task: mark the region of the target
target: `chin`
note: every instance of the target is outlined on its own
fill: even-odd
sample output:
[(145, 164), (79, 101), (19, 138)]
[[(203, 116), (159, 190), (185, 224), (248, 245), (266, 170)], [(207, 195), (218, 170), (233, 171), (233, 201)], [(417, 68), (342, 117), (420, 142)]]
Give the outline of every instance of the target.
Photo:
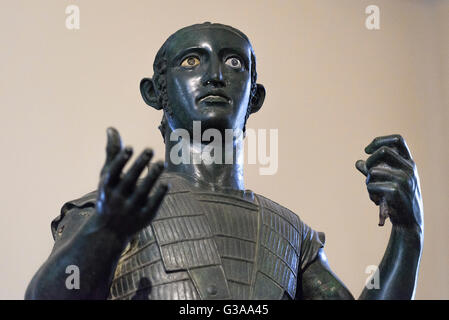
[(218, 112), (211, 110), (205, 114), (199, 119), (196, 121), (201, 121), (201, 131), (203, 132), (208, 129), (214, 129), (218, 130), (223, 133), (227, 129), (233, 129), (243, 127), (243, 120), (240, 126), (237, 125), (236, 120), (232, 113), (233, 112)]
[(232, 129), (233, 126), (232, 121), (228, 121), (228, 119), (220, 117), (208, 117), (207, 119), (201, 120), (201, 127), (202, 131), (204, 131), (208, 129), (216, 129), (220, 131), (224, 131), (226, 129)]

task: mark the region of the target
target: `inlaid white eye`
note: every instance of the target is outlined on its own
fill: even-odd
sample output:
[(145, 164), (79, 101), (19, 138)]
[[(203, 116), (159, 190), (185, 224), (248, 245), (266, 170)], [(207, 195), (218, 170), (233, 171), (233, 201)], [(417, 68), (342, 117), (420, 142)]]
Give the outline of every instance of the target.
[(225, 64), (231, 67), (231, 68), (238, 69), (242, 68), (242, 64), (240, 60), (236, 57), (231, 57), (227, 59), (226, 58)]
[(182, 61), (181, 66), (187, 68), (192, 68), (200, 64), (200, 60), (196, 57), (191, 56), (189, 57), (188, 57)]

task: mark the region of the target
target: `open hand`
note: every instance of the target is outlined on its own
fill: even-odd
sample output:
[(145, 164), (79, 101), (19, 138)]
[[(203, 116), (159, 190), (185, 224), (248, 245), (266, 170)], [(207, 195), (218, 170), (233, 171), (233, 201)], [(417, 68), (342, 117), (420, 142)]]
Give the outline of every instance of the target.
[(145, 149), (134, 162), (129, 170), (123, 175), (122, 170), (130, 158), (133, 152), (131, 147), (122, 148), (120, 136), (117, 130), (111, 127), (107, 131), (106, 161), (101, 172), (96, 207), (97, 215), (96, 219), (100, 227), (106, 228), (114, 233), (121, 239), (125, 240), (149, 224), (157, 211), (164, 197), (168, 190), (168, 186), (164, 184), (159, 184), (149, 197), (149, 195), (157, 181), (164, 168), (164, 164), (161, 162), (156, 163), (141, 182), (137, 183), (139, 176), (148, 164), (153, 156), (153, 151), (150, 149)]

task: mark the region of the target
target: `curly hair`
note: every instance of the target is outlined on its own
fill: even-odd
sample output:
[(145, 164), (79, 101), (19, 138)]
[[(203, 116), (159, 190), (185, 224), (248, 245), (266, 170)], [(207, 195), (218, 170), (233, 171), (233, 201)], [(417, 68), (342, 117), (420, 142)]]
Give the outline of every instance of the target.
[(249, 44), (251, 49), (251, 83), (250, 98), (244, 122), (243, 132), (245, 132), (247, 119), (251, 113), (252, 100), (256, 98), (257, 90), (257, 85), (256, 58), (250, 42), (247, 36), (239, 30), (227, 25), (215, 23), (206, 22), (201, 24), (196, 24), (180, 29), (169, 37), (158, 51), (153, 64), (153, 72), (154, 70), (153, 80), (156, 87), (157, 97), (159, 105), (163, 108), (164, 112), (159, 129), (165, 141), (165, 133), (167, 126), (167, 119), (165, 114), (172, 115), (173, 111), (170, 105), (167, 90), (166, 80), (167, 62), (167, 58), (166, 54), (167, 48), (171, 40), (180, 32), (212, 26), (225, 29), (235, 33), (246, 40)]

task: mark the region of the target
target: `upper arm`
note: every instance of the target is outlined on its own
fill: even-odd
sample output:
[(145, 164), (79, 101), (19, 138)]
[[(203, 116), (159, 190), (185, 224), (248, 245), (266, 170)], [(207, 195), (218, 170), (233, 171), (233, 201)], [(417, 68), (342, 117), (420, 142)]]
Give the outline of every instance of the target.
[(62, 219), (56, 223), (52, 223), (52, 233), (55, 241), (53, 246), (52, 253), (56, 252), (58, 249), (71, 241), (91, 215), (95, 213), (95, 209), (92, 207), (79, 208), (75, 207), (70, 209)]
[[(58, 255), (65, 246), (68, 245), (91, 215), (95, 213), (95, 203), (91, 197), (85, 197), (65, 203), (61, 210), (60, 215), (51, 222), (51, 229), (54, 240), (53, 248), (49, 256), (33, 277), (28, 286), (25, 295), (25, 299), (47, 299), (49, 291), (54, 290), (57, 292), (55, 283), (65, 283), (65, 265), (67, 261), (63, 259)], [(64, 267), (61, 272), (57, 272), (62, 264)]]
[(328, 264), (326, 256), (323, 249), (321, 247), (315, 260), (308, 265), (300, 274), (298, 286), (298, 298), (306, 300), (352, 300), (354, 299), (351, 293), (331, 270)]
[(62, 206), (60, 215), (51, 222), (51, 229), (53, 237), (55, 241), (52, 253), (58, 248), (66, 243), (75, 235), (90, 216), (95, 213), (95, 204), (96, 192), (94, 191), (78, 199), (67, 202)]

